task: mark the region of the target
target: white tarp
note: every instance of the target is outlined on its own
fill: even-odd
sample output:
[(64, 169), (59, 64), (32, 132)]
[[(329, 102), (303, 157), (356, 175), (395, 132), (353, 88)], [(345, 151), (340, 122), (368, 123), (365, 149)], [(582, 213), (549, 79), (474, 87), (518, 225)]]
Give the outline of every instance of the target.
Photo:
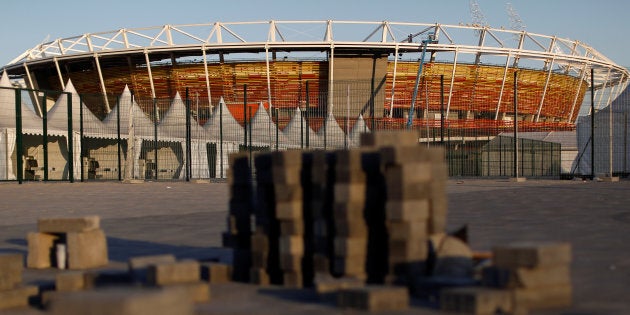
[(349, 146), (353, 147), (357, 147), (360, 146), (360, 142), (361, 134), (364, 133), (369, 133), (370, 131), (366, 124), (364, 118), (363, 120), (362, 114), (360, 114), (350, 132), (350, 137), (349, 135), (351, 145)]
[(308, 128), (305, 120), (302, 116), (300, 108), (299, 107), (295, 110), (294, 114), (282, 132), (284, 135), (284, 137), (290, 146), (296, 148), (306, 147), (306, 141), (307, 135), (309, 138), (309, 144), (318, 142), (316, 133), (312, 129)]
[(53, 106), (49, 111), (47, 117), (49, 134), (62, 135), (67, 135), (68, 127), (68, 104), (67, 93), (71, 93), (72, 107), (72, 130), (79, 132), (80, 130), (81, 116), (81, 110), (82, 108), (84, 134), (88, 135), (97, 135), (104, 132), (104, 124), (82, 103), (78, 94), (73, 85), (71, 80), (68, 80), (64, 92), (58, 97)]
[[(251, 142), (253, 146), (257, 146), (275, 148), (277, 142), (279, 147), (286, 147), (287, 140), (284, 138), (284, 134), (280, 132), (276, 132), (276, 125), (272, 120), (269, 114), (265, 108), (262, 102), (260, 102), (257, 111), (250, 121), (251, 127)], [(276, 140), (276, 133), (278, 138)]]
[(147, 116), (132, 98), (132, 95), (127, 85), (125, 88), (119, 99), (119, 105), (115, 107), (105, 118), (103, 121), (106, 129), (111, 132), (113, 137), (116, 137), (117, 131), (117, 123), (119, 107), (120, 107), (120, 132), (122, 138), (129, 134), (129, 126), (130, 108), (133, 112), (133, 120), (135, 137), (150, 140), (154, 140), (154, 124)]
[[(317, 131), (318, 139), (316, 147), (324, 148), (329, 149), (336, 149), (345, 148), (347, 142), (346, 135), (337, 122), (331, 111), (325, 119), (323, 126)], [(311, 147), (315, 147), (315, 145), (311, 145)]]
[(222, 136), (223, 141), (242, 143), (244, 136), (244, 129), (237, 121), (230, 112), (223, 98), (220, 98), (219, 105), (214, 108), (211, 118), (204, 124), (204, 128), (212, 139), (216, 140), (218, 144), (221, 139), (221, 130), (223, 131)]

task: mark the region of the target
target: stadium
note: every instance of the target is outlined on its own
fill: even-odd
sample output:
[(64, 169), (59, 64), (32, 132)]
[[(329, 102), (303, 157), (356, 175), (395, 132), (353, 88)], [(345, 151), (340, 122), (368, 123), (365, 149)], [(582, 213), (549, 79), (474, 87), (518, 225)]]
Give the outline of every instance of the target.
[[(347, 147), (357, 142), (350, 141), (351, 131), (360, 123), (364, 130), (417, 128), (425, 142), (460, 139), (459, 148), (481, 141), (486, 145), (513, 128), (517, 119), (520, 130), (531, 132), (575, 131), (579, 113), (587, 95), (591, 95), (596, 108), (604, 108), (626, 88), (630, 72), (581, 41), (521, 31), (477, 25), (453, 25), (380, 21), (272, 21), (170, 25), (85, 34), (39, 44), (17, 57), (3, 68), (15, 85), (25, 89), (53, 91), (66, 90), (69, 81), (81, 97), (80, 102), (101, 121), (107, 120), (127, 89), (147, 117), (157, 126), (168, 112), (172, 103), (180, 97), (184, 99), (198, 128), (212, 121), (221, 99), (227, 111), (245, 131), (245, 139), (238, 133), (233, 138), (244, 146), (256, 136), (256, 127), (251, 126), (261, 108), (267, 112), (266, 122), (276, 128), (276, 136), (268, 127), (260, 141), (253, 140), (256, 147), (278, 148), (303, 147), (306, 138), (306, 147)], [(281, 141), (278, 132), (286, 134), (296, 113), (307, 119), (306, 128), (298, 126), (298, 144), (285, 139)], [(49, 93), (45, 102), (32, 96), (32, 106), (38, 117), (56, 105), (54, 93)], [(336, 139), (329, 130), (331, 120), (338, 130)], [(324, 141), (315, 140), (324, 131)], [(473, 173), (487, 172), (477, 168)], [(251, 137), (247, 141), (247, 126)], [(509, 163), (500, 169), (510, 169)], [(459, 159), (471, 159), (462, 155)]]

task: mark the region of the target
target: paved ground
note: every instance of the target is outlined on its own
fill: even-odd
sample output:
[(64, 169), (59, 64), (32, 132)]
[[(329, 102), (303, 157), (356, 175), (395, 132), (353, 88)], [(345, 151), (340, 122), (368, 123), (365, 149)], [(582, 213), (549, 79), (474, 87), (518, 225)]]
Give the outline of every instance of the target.
[[(575, 315), (598, 314), (630, 314), (630, 181), (615, 183), (571, 181), (530, 181), (519, 183), (497, 180), (449, 180), (449, 228), (453, 229), (468, 223), (471, 246), (476, 250), (489, 250), (493, 246), (519, 240), (561, 240), (572, 242), (574, 259), (572, 273), (574, 288), (574, 306), (570, 309), (537, 313)], [(140, 184), (92, 183), (27, 183), (20, 185), (13, 183), (0, 183), (0, 252), (26, 252), (25, 234), (35, 230), (37, 217), (69, 215), (78, 216), (93, 214), (101, 216), (103, 229), (107, 233), (111, 268), (122, 268), (129, 257), (150, 254), (172, 253), (181, 258), (212, 259), (227, 259), (229, 253), (221, 247), (220, 233), (224, 231), (229, 189), (226, 183), (201, 184), (178, 182), (157, 182)], [(328, 304), (318, 302), (310, 292), (300, 292), (238, 284), (213, 287), (214, 302), (200, 307), (201, 314), (223, 313), (282, 313), (293, 314), (344, 313)], [(51, 280), (54, 276), (54, 270), (40, 271), (27, 270), (24, 277), (26, 282)], [(432, 314), (438, 312), (426, 308), (414, 307), (413, 314)], [(16, 311), (11, 314), (37, 313), (32, 311)]]

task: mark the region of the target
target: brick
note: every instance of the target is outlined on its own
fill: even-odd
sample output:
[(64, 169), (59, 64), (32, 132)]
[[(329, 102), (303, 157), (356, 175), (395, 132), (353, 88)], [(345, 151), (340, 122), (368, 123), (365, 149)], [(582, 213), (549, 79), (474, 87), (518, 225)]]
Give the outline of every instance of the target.
[(297, 185), (301, 185), (301, 172), (300, 168), (292, 168), (272, 167), (271, 172), (271, 179), (274, 184)]
[(200, 267), (198, 262), (190, 260), (191, 261), (183, 261), (172, 263), (166, 263), (150, 265), (147, 270), (147, 283), (150, 285), (165, 285), (198, 282), (200, 279)]
[(192, 299), (187, 294), (185, 290), (159, 289), (119, 288), (114, 289), (82, 291), (80, 292), (65, 292), (62, 294), (54, 294), (51, 298), (49, 311), (53, 315), (82, 315), (86, 314), (97, 315), (107, 315), (111, 314), (124, 315), (170, 315), (174, 314), (183, 315), (190, 315), (194, 314), (194, 307)]
[(572, 302), (572, 285), (558, 285), (556, 286), (550, 286), (522, 289), (515, 289), (511, 290), (513, 295), (513, 303), (520, 308), (523, 308), (531, 310), (541, 310), (554, 308), (567, 307), (571, 306)]
[(294, 167), (298, 167), (298, 168), (302, 166), (302, 150), (287, 150), (271, 152), (272, 165), (275, 166), (285, 167), (287, 166)]
[(3, 310), (20, 307), (24, 307), (29, 305), (29, 300), (35, 297), (39, 294), (39, 288), (36, 286), (27, 285), (29, 286), (22, 285), (16, 287), (9, 290), (0, 290), (0, 310)]
[(384, 165), (401, 165), (409, 163), (431, 162), (431, 155), (426, 147), (418, 145), (414, 146), (388, 146), (380, 148), (381, 162)]
[(251, 235), (251, 250), (254, 252), (267, 252), (269, 249), (269, 240), (267, 235), (260, 232), (257, 232)]
[(337, 166), (335, 169), (335, 179), (336, 183), (349, 183), (353, 184), (364, 183), (366, 180), (366, 175), (361, 168), (361, 164), (356, 165), (349, 165)]
[(430, 184), (424, 183), (414, 183), (402, 184), (395, 182), (393, 182), (386, 178), (387, 192), (387, 201), (397, 201), (420, 200), (430, 199)]
[(418, 162), (416, 163), (408, 163), (397, 165), (391, 165), (386, 167), (385, 172), (385, 177), (392, 182), (402, 183), (400, 184), (410, 183), (427, 182), (432, 180), (432, 164), (429, 162)]
[(12, 289), (18, 286), (22, 281), (22, 275), (24, 267), (24, 258), (22, 254), (16, 253), (9, 254), (0, 254), (0, 290), (7, 290)]
[(397, 240), (390, 240), (388, 244), (389, 248), (389, 256), (391, 262), (396, 262), (423, 261), (427, 259), (428, 255), (428, 242), (420, 240), (405, 240), (401, 241)]
[(270, 283), (270, 279), (268, 274), (266, 270), (262, 268), (251, 268), (249, 273), (250, 283), (260, 285), (269, 285)]
[(302, 288), (303, 286), (303, 277), (301, 272), (297, 271), (289, 271), (283, 273), (283, 286), (289, 288)]
[(334, 220), (363, 220), (363, 215), (365, 207), (365, 202), (355, 202), (351, 203), (335, 202), (333, 205), (333, 212)]
[(279, 241), (279, 250), (280, 254), (299, 255), (304, 255), (304, 240), (302, 236), (280, 236)]
[(430, 207), (430, 203), (428, 199), (421, 199), (419, 200), (390, 200), (386, 202), (385, 207), (387, 220), (402, 221), (411, 221), (416, 222), (425, 220), (429, 218)]
[(67, 248), (68, 258), (67, 256), (68, 269), (84, 269), (104, 266), (108, 264), (108, 258), (107, 243), (105, 235), (103, 231), (99, 229), (83, 232), (71, 232), (66, 234)]
[(133, 257), (128, 260), (128, 267), (134, 281), (142, 283), (146, 282), (147, 274), (147, 270), (150, 265), (158, 264), (171, 263), (175, 263), (176, 259), (174, 255), (170, 254), (166, 254), (162, 255), (158, 255), (140, 256)]
[(227, 283), (231, 281), (231, 265), (222, 263), (209, 262), (205, 263), (200, 263), (200, 279), (213, 284)]
[(538, 288), (550, 286), (565, 286), (571, 284), (570, 269), (569, 265), (534, 268), (521, 268), (509, 269), (492, 266), (487, 267), (482, 270), (482, 285), (501, 288)]
[(523, 267), (528, 268), (548, 266), (566, 265), (570, 263), (572, 259), (571, 254), (571, 244), (564, 242), (519, 242), (493, 248), (493, 262), (497, 267), (508, 268), (516, 268)]
[(334, 186), (334, 196), (335, 202), (346, 203), (364, 203), (366, 196), (366, 186), (365, 182), (361, 183), (336, 183)]
[(275, 201), (277, 202), (302, 201), (304, 193), (302, 187), (299, 185), (295, 185), (275, 184), (274, 189)]
[(55, 290), (62, 292), (79, 291), (87, 289), (85, 272), (75, 271), (67, 272), (58, 273), (55, 277)]
[(369, 146), (375, 146), (379, 147), (384, 146), (418, 146), (418, 142), (419, 136), (417, 131), (408, 131), (381, 131), (366, 133), (361, 134), (360, 139), (360, 143), (362, 147)]
[(510, 291), (493, 289), (478, 287), (461, 287), (457, 288), (450, 288), (442, 290), (440, 294), (440, 307), (442, 311), (456, 312), (479, 315), (493, 315), (498, 311), (505, 313), (509, 313), (514, 309)]
[(335, 220), (334, 224), (335, 228), (336, 236), (343, 237), (367, 237), (368, 233), (368, 228), (364, 220), (348, 220), (344, 219), (342, 220)]
[(293, 220), (302, 219), (303, 215), (302, 200), (296, 200), (292, 201), (286, 201), (280, 202), (276, 204), (276, 218), (280, 220)]
[(280, 257), (280, 268), (285, 271), (301, 271), (302, 267), (302, 262), (303, 256), (299, 255), (293, 255), (281, 254)]
[(190, 283), (185, 283), (173, 284), (166, 286), (161, 287), (168, 292), (179, 291), (183, 292), (185, 296), (191, 299), (195, 303), (202, 303), (209, 302), (211, 298), (211, 294), (210, 285), (204, 282), (194, 282)]
[(314, 284), (315, 290), (318, 294), (325, 294), (340, 291), (338, 290), (353, 288), (357, 288), (365, 286), (365, 282), (362, 280), (356, 278), (348, 277), (335, 278), (329, 275), (316, 275), (314, 280)]
[(283, 235), (304, 235), (305, 229), (304, 225), (304, 221), (301, 219), (297, 220), (289, 220), (281, 221), (280, 224), (280, 233)]
[(361, 288), (342, 289), (338, 295), (338, 306), (346, 308), (352, 308), (361, 310), (365, 310), (373, 312), (400, 311), (405, 310), (409, 308), (409, 295), (407, 288), (390, 286), (369, 285)]
[(27, 260), (27, 268), (41, 269), (46, 268), (50, 268), (52, 264), (51, 258), (53, 254), (53, 248), (55, 243), (59, 238), (59, 236), (52, 234), (35, 232), (31, 232), (27, 234), (28, 251)]
[(365, 255), (359, 256), (334, 257), (334, 263), (333, 270), (337, 273), (347, 276), (364, 277), (365, 275), (365, 268), (366, 258)]
[(38, 232), (45, 233), (58, 233), (81, 232), (85, 232), (101, 228), (100, 227), (100, 218), (97, 216), (84, 216), (86, 217), (70, 218), (39, 218), (37, 224), (38, 228)]
[(334, 242), (334, 252), (336, 256), (342, 257), (346, 257), (365, 256), (367, 253), (367, 238), (363, 237), (354, 237), (350, 238), (340, 237), (335, 237)]
[(405, 222), (399, 221), (387, 221), (386, 225), (390, 241), (391, 240), (399, 240), (401, 241), (413, 239), (428, 239), (428, 230), (427, 221), (409, 221)]

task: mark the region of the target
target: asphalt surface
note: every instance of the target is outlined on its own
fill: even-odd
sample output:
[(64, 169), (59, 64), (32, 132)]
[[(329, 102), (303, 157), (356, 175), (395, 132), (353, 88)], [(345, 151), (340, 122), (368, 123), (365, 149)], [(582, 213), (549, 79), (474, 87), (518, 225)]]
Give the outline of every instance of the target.
[[(448, 187), (449, 211), (449, 229), (453, 230), (465, 224), (469, 227), (470, 245), (474, 250), (483, 251), (514, 241), (569, 241), (573, 248), (572, 277), (574, 300), (572, 308), (530, 313), (576, 315), (599, 314), (630, 314), (630, 181), (617, 182), (534, 180), (519, 183), (506, 180), (450, 179)], [(99, 215), (108, 240), (110, 268), (123, 268), (131, 256), (171, 253), (180, 258), (229, 260), (229, 251), (221, 247), (221, 233), (225, 230), (229, 187), (224, 183), (150, 182), (140, 184), (124, 184), (116, 182), (56, 183), (27, 182), (22, 185), (15, 183), (0, 183), (0, 252), (27, 252), (26, 233), (36, 230), (37, 217)], [(198, 306), (199, 314), (318, 314), (325, 312), (332, 314), (347, 314), (344, 310), (336, 308), (330, 303), (320, 301), (308, 290), (290, 290), (233, 283), (212, 286), (212, 302)], [(41, 283), (54, 280), (55, 270), (25, 270), (24, 283)], [(408, 314), (438, 314), (437, 310), (414, 304)], [(13, 310), (7, 314), (41, 314), (36, 309)]]

